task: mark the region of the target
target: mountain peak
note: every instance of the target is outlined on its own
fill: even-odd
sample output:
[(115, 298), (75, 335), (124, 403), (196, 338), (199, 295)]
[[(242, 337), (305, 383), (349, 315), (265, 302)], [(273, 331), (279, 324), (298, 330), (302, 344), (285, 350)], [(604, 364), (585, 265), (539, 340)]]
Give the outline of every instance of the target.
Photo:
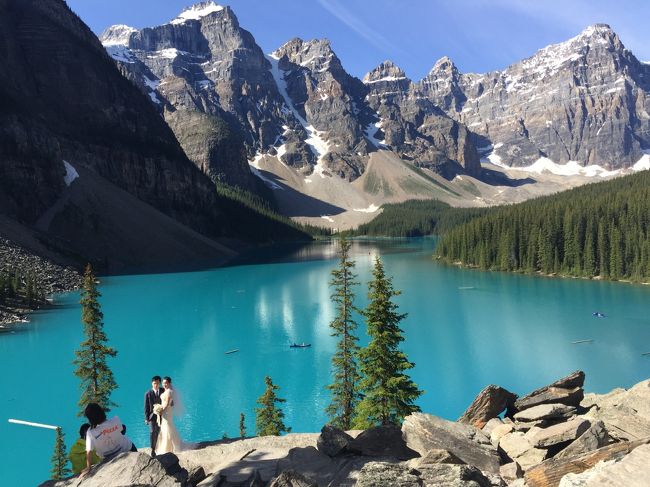
[(364, 84), (373, 83), (380, 81), (392, 81), (406, 79), (406, 75), (404, 71), (390, 60), (386, 60), (374, 69), (365, 75), (363, 79)]
[(434, 74), (453, 74), (458, 72), (457, 68), (453, 61), (447, 56), (443, 56), (442, 58), (438, 59), (431, 70), (430, 69), (429, 75)]
[(271, 56), (278, 59), (284, 56), (291, 62), (310, 69), (314, 69), (319, 72), (323, 72), (330, 69), (333, 65), (340, 66), (340, 62), (333, 51), (329, 39), (314, 39), (305, 41), (297, 37), (292, 39), (273, 52)]
[(128, 46), (129, 41), (131, 34), (137, 32), (137, 29), (123, 24), (119, 24), (108, 27), (100, 36), (100, 40), (104, 46), (118, 46), (116, 45)]
[(207, 15), (224, 10), (224, 7), (210, 0), (198, 3), (185, 9), (174, 19), (169, 23), (174, 24), (182, 24), (191, 20), (199, 20)]

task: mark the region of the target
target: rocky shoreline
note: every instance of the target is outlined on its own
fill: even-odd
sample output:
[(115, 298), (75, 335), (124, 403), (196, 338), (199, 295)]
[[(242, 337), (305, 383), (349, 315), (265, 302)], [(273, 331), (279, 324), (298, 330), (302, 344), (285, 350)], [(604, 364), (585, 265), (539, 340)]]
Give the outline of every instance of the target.
[[(70, 267), (64, 267), (32, 253), (20, 246), (4, 238), (0, 238), (0, 270), (12, 273), (16, 268), (24, 272), (29, 271), (35, 274), (37, 281), (44, 291), (45, 295), (49, 296), (53, 294), (75, 290), (81, 286), (82, 278), (78, 271)], [(34, 310), (21, 303), (0, 303), (0, 325), (3, 330), (13, 329), (28, 321), (27, 315)]]
[(382, 426), (363, 431), (344, 432), (327, 425), (319, 433), (225, 440), (193, 445), (177, 455), (170, 453), (151, 458), (147, 452), (127, 453), (98, 466), (84, 479), (73, 477), (59, 482), (47, 481), (41, 487), (81, 486), (236, 487), (394, 486), (405, 487), (429, 486), (476, 487), (544, 487), (647, 486), (650, 475), (650, 378), (628, 389), (616, 389), (606, 394), (584, 394), (585, 373), (578, 371), (553, 383), (520, 397), (496, 385), (486, 387), (456, 423), (423, 412), (409, 415), (400, 426)]

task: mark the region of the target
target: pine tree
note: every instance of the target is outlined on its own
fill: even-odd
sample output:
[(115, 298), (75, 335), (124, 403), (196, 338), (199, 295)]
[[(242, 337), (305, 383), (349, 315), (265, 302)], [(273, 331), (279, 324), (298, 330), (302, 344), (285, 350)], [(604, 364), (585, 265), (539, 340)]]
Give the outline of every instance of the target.
[(243, 438), (246, 436), (245, 420), (245, 416), (243, 412), (241, 414), (240, 412), (239, 429), (240, 437)]
[(261, 406), (255, 409), (256, 413), (256, 428), (258, 436), (270, 436), (268, 435), (278, 436), (284, 432), (290, 432), (291, 428), (285, 426), (283, 422), (284, 414), (281, 409), (277, 407), (277, 404), (286, 402), (285, 400), (277, 397), (275, 391), (279, 390), (279, 387), (273, 384), (271, 377), (267, 376), (265, 378), (266, 388), (264, 394), (258, 398), (257, 403)]
[(53, 454), (51, 460), (52, 464), (51, 475), (53, 480), (61, 480), (71, 475), (71, 472), (68, 466), (68, 461), (64, 439), (64, 434), (61, 428), (57, 426), (56, 431), (56, 439)]
[(82, 391), (78, 404), (80, 409), (79, 415), (81, 416), (86, 405), (93, 402), (99, 404), (108, 412), (115, 404), (110, 399), (111, 392), (118, 387), (114, 379), (113, 374), (107, 363), (107, 358), (116, 356), (117, 352), (107, 345), (108, 340), (103, 329), (103, 315), (98, 299), (101, 295), (97, 289), (95, 277), (89, 263), (85, 271), (81, 302), (82, 308), (82, 320), (84, 327), (85, 340), (80, 344), (80, 349), (75, 352), (76, 358), (73, 363), (76, 367), (75, 373), (81, 380), (80, 387)]
[(392, 279), (386, 276), (381, 260), (376, 258), (373, 273), (373, 278), (369, 284), (369, 303), (364, 313), (370, 342), (360, 353), (360, 365), (362, 378), (361, 387), (363, 398), (355, 412), (355, 427), (364, 429), (377, 424), (384, 425), (398, 425), (404, 417), (421, 409), (413, 403), (422, 393), (414, 382), (404, 372), (414, 367), (403, 352), (399, 350), (399, 344), (404, 340), (399, 323), (408, 315), (396, 313), (398, 307), (391, 299), (401, 293), (392, 288)]
[(353, 312), (357, 311), (353, 304), (354, 296), (352, 286), (359, 284), (355, 280), (356, 276), (353, 272), (356, 263), (349, 259), (350, 242), (342, 235), (339, 241), (339, 266), (332, 271), (332, 279), (329, 284), (335, 289), (331, 297), (336, 307), (336, 317), (330, 324), (333, 336), (338, 338), (337, 348), (332, 360), (332, 366), (334, 373), (334, 382), (327, 386), (331, 393), (331, 401), (326, 410), (331, 424), (344, 430), (351, 430), (354, 411), (360, 397), (358, 386), (360, 380), (356, 358), (359, 351), (358, 340), (356, 334), (357, 324), (353, 318)]

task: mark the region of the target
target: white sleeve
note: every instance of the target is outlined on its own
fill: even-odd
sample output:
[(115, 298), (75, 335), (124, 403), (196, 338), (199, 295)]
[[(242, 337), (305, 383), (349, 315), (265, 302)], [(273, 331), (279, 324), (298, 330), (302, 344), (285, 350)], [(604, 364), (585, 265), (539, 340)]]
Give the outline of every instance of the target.
[(92, 434), (91, 433), (91, 429), (89, 428), (86, 434), (85, 447), (86, 445), (86, 452), (91, 452), (94, 448), (95, 450), (94, 442), (94, 438)]

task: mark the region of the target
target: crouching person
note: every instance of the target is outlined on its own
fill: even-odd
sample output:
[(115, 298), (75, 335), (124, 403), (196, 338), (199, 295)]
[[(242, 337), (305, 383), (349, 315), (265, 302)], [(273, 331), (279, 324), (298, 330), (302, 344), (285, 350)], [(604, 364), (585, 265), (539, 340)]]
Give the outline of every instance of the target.
[(112, 458), (123, 452), (134, 451), (138, 450), (128, 436), (122, 434), (122, 424), (120, 420), (117, 416), (107, 420), (104, 409), (99, 405), (95, 403), (90, 403), (85, 409), (84, 414), (88, 420), (90, 427), (86, 434), (86, 468), (83, 472), (84, 474), (91, 470), (93, 449), (102, 460), (107, 460)]

